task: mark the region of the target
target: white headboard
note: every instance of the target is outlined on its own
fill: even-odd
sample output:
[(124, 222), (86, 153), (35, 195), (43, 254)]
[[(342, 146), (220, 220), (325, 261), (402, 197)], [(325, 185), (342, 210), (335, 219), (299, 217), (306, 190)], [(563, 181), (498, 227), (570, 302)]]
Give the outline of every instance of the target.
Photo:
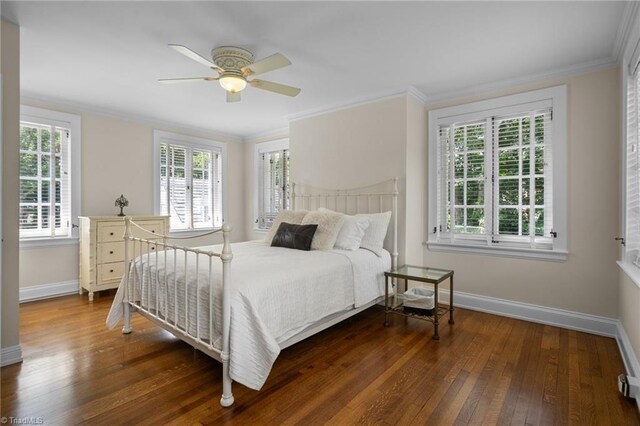
[(315, 210), (322, 207), (346, 214), (373, 213), (380, 213), (392, 210), (391, 223), (385, 241), (385, 248), (392, 254), (392, 269), (397, 268), (398, 248), (398, 177), (376, 184), (364, 187), (345, 189), (323, 189), (304, 184), (291, 183), (291, 210), (300, 209)]

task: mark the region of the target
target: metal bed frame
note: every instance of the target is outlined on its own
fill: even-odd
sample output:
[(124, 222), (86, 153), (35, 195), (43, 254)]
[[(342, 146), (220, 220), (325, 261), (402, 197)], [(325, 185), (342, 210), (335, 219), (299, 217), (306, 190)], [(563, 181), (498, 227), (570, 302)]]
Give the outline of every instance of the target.
[[(125, 266), (123, 307), (124, 311), (124, 334), (131, 333), (131, 313), (137, 312), (157, 325), (199, 350), (222, 363), (222, 374), (223, 382), (220, 403), (224, 408), (233, 405), (232, 380), (229, 373), (231, 308), (231, 276), (230, 265), (233, 258), (230, 239), (232, 227), (226, 223), (219, 229), (199, 235), (179, 238), (152, 233), (135, 223), (130, 217), (125, 217)], [(390, 198), (393, 225), (392, 246), (392, 271), (397, 266), (398, 250), (398, 221), (397, 214), (398, 178), (364, 188), (345, 190), (320, 190), (311, 188), (296, 194), (296, 183), (292, 184), (291, 208), (312, 209), (323, 207), (349, 214), (358, 213), (378, 213), (386, 211), (384, 200)], [(173, 312), (173, 319), (168, 317), (169, 286), (165, 286), (164, 302), (165, 306), (164, 315), (160, 314), (159, 290), (155, 290), (155, 301), (149, 299), (151, 290), (147, 290), (146, 306), (143, 302), (143, 293), (137, 297), (129, 276), (134, 261), (139, 257), (146, 258), (147, 277), (152, 273), (149, 261), (154, 258), (156, 266), (160, 258), (164, 263), (164, 279), (167, 284), (167, 270), (173, 267)], [(382, 296), (363, 306), (335, 314), (308, 327), (280, 344), (282, 350), (366, 309), (383, 300)], [(214, 298), (212, 268), (213, 258), (219, 258), (222, 263), (222, 337), (221, 348), (214, 347)], [(199, 276), (198, 271), (202, 262), (208, 266), (209, 298), (209, 336), (201, 336), (199, 310), (200, 295), (198, 290)], [(167, 240), (197, 238), (222, 232), (223, 246), (219, 253), (167, 243)], [(189, 333), (189, 312), (187, 274), (190, 268), (195, 268), (196, 284), (196, 314), (196, 333)], [(185, 269), (184, 302), (184, 323), (181, 327), (179, 323), (178, 285), (176, 268), (182, 262)], [(365, 192), (367, 189), (392, 184), (392, 191)], [(139, 234), (148, 234), (149, 238), (134, 237), (133, 228)], [(362, 204), (366, 205), (366, 211), (361, 211)]]

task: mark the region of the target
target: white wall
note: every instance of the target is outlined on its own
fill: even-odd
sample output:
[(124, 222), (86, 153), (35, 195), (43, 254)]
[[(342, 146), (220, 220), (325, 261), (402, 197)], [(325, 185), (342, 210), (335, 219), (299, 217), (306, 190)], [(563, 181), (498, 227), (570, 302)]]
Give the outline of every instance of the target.
[[(628, 277), (626, 273), (621, 270), (619, 272), (619, 317), (628, 336), (635, 354), (638, 359), (640, 359), (640, 288)], [(640, 372), (636, 372), (637, 376)]]
[[(401, 194), (398, 203), (399, 232), (398, 247), (404, 247), (405, 211), (405, 187), (407, 123), (407, 96), (400, 96), (320, 115), (299, 119), (290, 123), (290, 144), (291, 178), (293, 182), (331, 189), (345, 189), (361, 187), (398, 177)], [(405, 250), (400, 250), (400, 262), (403, 258)]]
[(20, 97), (19, 74), (19, 60), (20, 30), (18, 26), (12, 23), (2, 20), (0, 24), (0, 71), (2, 75), (2, 179), (2, 252), (1, 299), (1, 331), (0, 346), (3, 350), (19, 345), (19, 326), (18, 305), (19, 285), (18, 264), (19, 260), (18, 239), (18, 204), (14, 201), (18, 199), (19, 183), (18, 175), (19, 159), (19, 107)]
[[(618, 199), (619, 81), (617, 68), (512, 88), (458, 101), (423, 106), (410, 96), (396, 97), (297, 120), (289, 124), (293, 181), (331, 188), (346, 188), (368, 184), (399, 176), (403, 184), (400, 221), (401, 239), (399, 246), (407, 262), (455, 269), (456, 289), (463, 292), (614, 318), (618, 317), (617, 246), (613, 238), (619, 232)], [(432, 109), (536, 89), (567, 83), (568, 89), (568, 134), (569, 254), (566, 262), (527, 260), (500, 257), (427, 251), (422, 244), (426, 239), (427, 195), (427, 112)], [(245, 166), (249, 156), (245, 150)]]
[(428, 117), (425, 109), (414, 97), (410, 96), (407, 99), (407, 123), (406, 188), (406, 201), (406, 220), (407, 226), (406, 241), (404, 249), (407, 264), (418, 265), (422, 263), (422, 251), (418, 249), (421, 247), (426, 235), (427, 202), (426, 198), (427, 168), (428, 134), (427, 129)]
[[(427, 110), (546, 87), (564, 84), (568, 86), (568, 208), (569, 215), (568, 259), (564, 262), (537, 261), (471, 254), (445, 253), (426, 250), (414, 244), (408, 251), (422, 252), (422, 264), (455, 269), (456, 289), (463, 292), (614, 318), (618, 316), (617, 256), (618, 247), (613, 238), (619, 233), (619, 196), (618, 191), (619, 161), (619, 119), (620, 115), (619, 72), (616, 68), (506, 90), (471, 99), (428, 106)], [(407, 226), (409, 230), (420, 225), (426, 217), (415, 216)], [(420, 189), (409, 194), (408, 198), (426, 196), (426, 184)], [(416, 163), (418, 170), (407, 172), (421, 176), (427, 162)]]
[[(129, 205), (124, 212), (133, 215), (153, 215), (153, 168), (152, 157), (154, 129), (184, 133), (171, 128), (106, 116), (67, 107), (62, 108), (30, 100), (29, 105), (78, 114), (82, 117), (82, 215), (115, 215), (118, 211), (113, 202), (122, 193), (129, 199)], [(45, 248), (21, 248), (20, 286), (24, 287), (78, 279), (78, 246), (74, 245)], [(232, 234), (233, 241), (244, 241), (244, 182), (243, 145), (237, 141), (224, 141), (209, 135), (195, 132), (188, 135), (227, 142), (227, 159), (228, 221), (234, 228)], [(216, 236), (189, 242), (194, 245), (206, 245), (220, 242), (221, 238)]]

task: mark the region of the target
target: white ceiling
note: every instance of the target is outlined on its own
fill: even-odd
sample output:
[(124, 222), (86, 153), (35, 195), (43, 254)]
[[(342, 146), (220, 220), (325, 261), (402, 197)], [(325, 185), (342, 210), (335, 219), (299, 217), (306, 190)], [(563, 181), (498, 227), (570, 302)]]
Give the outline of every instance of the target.
[[(170, 2), (2, 2), (2, 16), (21, 25), (21, 86), (23, 95), (81, 105), (245, 137), (286, 126), (286, 116), (416, 87), (427, 98), (531, 75), (542, 74), (574, 66), (612, 61), (618, 29), (625, 9), (625, 2)], [(294, 65), (259, 77), (303, 88), (297, 99), (249, 88), (242, 93), (242, 103), (226, 104), (224, 91), (215, 81), (163, 86), (156, 79), (207, 75), (209, 70), (166, 47), (168, 43), (183, 44), (207, 57), (214, 46), (237, 45), (252, 50), (258, 59), (281, 51)]]

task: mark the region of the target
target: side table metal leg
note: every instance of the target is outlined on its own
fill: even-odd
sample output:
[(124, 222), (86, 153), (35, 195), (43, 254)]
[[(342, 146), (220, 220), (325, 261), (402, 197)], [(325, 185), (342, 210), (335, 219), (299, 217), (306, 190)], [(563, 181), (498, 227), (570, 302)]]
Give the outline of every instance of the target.
[(453, 300), (454, 289), (453, 280), (453, 274), (450, 278), (450, 296), (449, 315), (450, 317), (448, 323), (451, 324), (455, 324), (455, 322), (453, 316), (454, 307)]
[(438, 285), (437, 282), (434, 286), (434, 333), (432, 337), (433, 340), (439, 340), (438, 328), (439, 322), (439, 312), (438, 291)]
[(388, 276), (385, 275), (385, 315), (384, 326), (387, 327), (389, 326), (388, 315), (389, 317), (388, 311), (388, 307), (389, 295), (388, 293), (389, 289), (388, 290), (389, 281)]
[(438, 334), (438, 329), (439, 323), (437, 319), (434, 322), (434, 333), (432, 337), (433, 340), (440, 340), (439, 333)]

